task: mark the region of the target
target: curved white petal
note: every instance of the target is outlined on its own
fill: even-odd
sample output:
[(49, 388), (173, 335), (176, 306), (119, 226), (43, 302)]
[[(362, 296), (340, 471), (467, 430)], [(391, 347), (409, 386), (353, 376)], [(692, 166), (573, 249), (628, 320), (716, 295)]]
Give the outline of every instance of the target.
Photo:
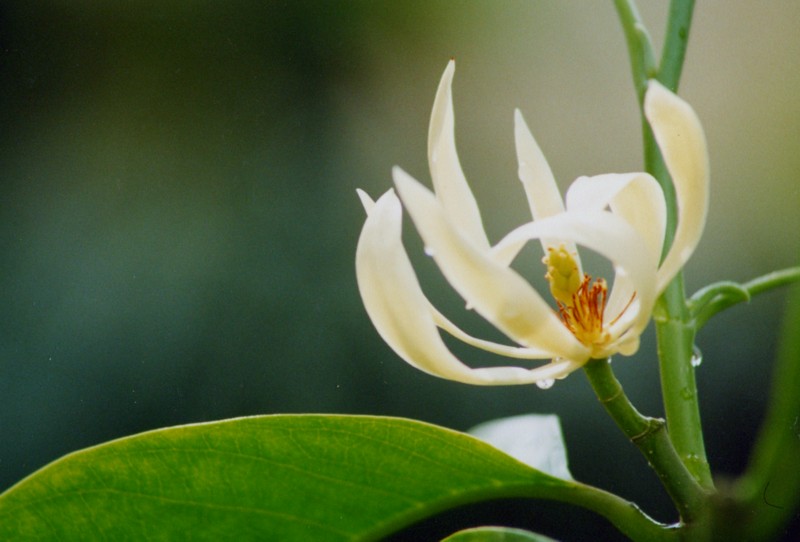
[(473, 383), (488, 385), (519, 384), (523, 384), (564, 378), (569, 374), (582, 367), (584, 363), (563, 359), (559, 359), (533, 369), (526, 369), (518, 367), (494, 367), (473, 369), (474, 377), (482, 380)]
[(556, 357), (557, 353), (540, 348), (530, 347), (518, 347), (501, 344), (477, 338), (466, 333), (458, 327), (443, 315), (431, 304), (429, 307), (432, 315), (437, 326), (463, 342), (470, 345), (483, 350), (507, 357), (519, 359), (548, 359)]
[[(507, 247), (514, 247), (529, 240), (550, 236), (556, 232), (564, 238), (576, 243), (596, 252), (611, 261), (617, 274), (626, 286), (636, 292), (635, 298), (623, 315), (608, 328), (613, 338), (620, 337), (626, 332), (638, 335), (646, 327), (656, 297), (655, 286), (656, 271), (654, 262), (646, 255), (648, 250), (641, 236), (622, 218), (606, 211), (588, 211), (579, 213), (569, 211), (540, 221), (529, 223), (519, 227), (511, 232), (492, 249), (501, 254)], [(609, 322), (618, 317), (620, 313), (607, 310), (606, 318)], [(617, 305), (617, 311), (622, 310), (627, 303), (626, 299), (626, 303)]]
[(658, 291), (661, 292), (690, 257), (699, 241), (706, 221), (709, 195), (709, 169), (706, 140), (700, 121), (690, 106), (655, 80), (650, 80), (645, 98), (644, 110), (670, 174), (675, 190), (679, 215), (673, 243), (658, 272)]
[(522, 384), (563, 377), (581, 365), (570, 361), (553, 362), (533, 369), (517, 367), (496, 367), (472, 369), (460, 362), (446, 347), (439, 334), (427, 299), (423, 294), (401, 242), (402, 209), (396, 196), (391, 189), (375, 203), (361, 190), (358, 194), (369, 214), (360, 235), (356, 255), (356, 268), (359, 290), (367, 312), (384, 341), (401, 357), (411, 365), (432, 375), (464, 383), (483, 385)]
[[(519, 109), (515, 109), (514, 117), (515, 125), (515, 143), (519, 167), (518, 175), (525, 191), (533, 219), (538, 220), (560, 213), (564, 211), (564, 204), (551, 168), (526, 123)], [(561, 244), (565, 244), (565, 248), (570, 252), (577, 255), (574, 244), (565, 241), (557, 238), (541, 240), (545, 256), (550, 248), (558, 249)], [(576, 255), (576, 260), (580, 270), (580, 262)]]
[(455, 146), (454, 123), (454, 114), (452, 96), (452, 84), (455, 68), (455, 60), (450, 60), (440, 82), (434, 103), (429, 126), (428, 143), (428, 157), (431, 176), (435, 193), (452, 223), (480, 248), (488, 248), (489, 244), (482, 222), (478, 206), (461, 167)]
[(624, 273), (615, 273), (613, 284), (609, 296), (606, 307), (606, 314), (611, 315), (614, 317), (624, 310), (631, 300), (635, 298), (636, 292), (635, 286), (628, 275)]
[(550, 307), (532, 287), (513, 270), (494, 261), (488, 252), (478, 251), (473, 244), (469, 243), (449, 221), (446, 214), (432, 193), (398, 167), (392, 171), (396, 186), (420, 234), (442, 272), (457, 292), (487, 320), (513, 340), (525, 346), (538, 348), (557, 353), (559, 357), (579, 362), (587, 361), (589, 352), (565, 327)]
[(622, 217), (640, 234), (647, 244), (652, 260), (657, 264), (660, 260), (664, 239), (666, 224), (666, 205), (662, 189), (654, 177), (646, 173), (630, 173), (626, 174), (607, 174), (590, 177), (581, 177), (574, 181), (568, 190), (566, 196), (567, 210), (575, 212), (597, 211), (609, 206), (612, 212)]

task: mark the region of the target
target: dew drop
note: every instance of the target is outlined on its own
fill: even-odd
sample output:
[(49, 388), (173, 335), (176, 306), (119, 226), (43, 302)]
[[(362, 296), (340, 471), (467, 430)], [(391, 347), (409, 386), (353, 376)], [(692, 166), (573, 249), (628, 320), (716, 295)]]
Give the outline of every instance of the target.
[(554, 385), (555, 381), (554, 379), (543, 379), (535, 382), (536, 386), (540, 388), (541, 389), (548, 389), (552, 387)]
[(427, 256), (432, 257), (434, 256), (434, 249), (428, 246), (425, 246), (424, 248), (424, 252)]
[(694, 344), (693, 349), (692, 356), (690, 361), (692, 366), (696, 367), (700, 366), (703, 360), (703, 356), (701, 350)]

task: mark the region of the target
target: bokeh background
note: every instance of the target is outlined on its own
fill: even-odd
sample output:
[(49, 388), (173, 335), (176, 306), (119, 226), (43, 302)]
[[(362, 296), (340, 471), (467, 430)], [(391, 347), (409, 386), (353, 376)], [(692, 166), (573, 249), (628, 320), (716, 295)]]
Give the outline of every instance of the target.
[[(3, 2), (0, 17), (0, 490), (67, 452), (148, 429), (253, 414), (311, 412), (401, 415), (461, 429), (498, 417), (537, 411), (561, 416), (574, 477), (620, 493), (663, 521), (674, 520), (668, 500), (644, 462), (606, 417), (579, 372), (551, 388), (474, 388), (429, 377), (402, 363), (379, 339), (361, 305), (354, 277), (354, 250), (364, 214), (354, 193), (358, 186), (376, 197), (390, 186), (390, 167), (397, 164), (427, 182), (426, 133), (434, 92), (449, 57), (457, 58), (455, 92), (458, 148), (493, 240), (528, 218), (516, 177), (512, 108), (520, 107), (564, 188), (578, 175), (641, 169), (640, 133), (624, 40), (611, 2), (480, 1), (90, 2)], [(704, 121), (710, 147), (713, 181), (710, 217), (701, 245), (685, 271), (689, 292), (718, 279), (742, 280), (797, 263), (800, 252), (800, 38), (800, 2), (698, 1), (681, 91)], [(775, 291), (717, 317), (697, 337), (704, 359), (698, 375), (709, 457), (722, 478), (742, 470), (765, 405), (785, 294)], [(418, 541), (482, 520), (537, 528), (562, 540), (617, 539), (616, 532), (591, 514), (545, 503), (511, 503), (484, 509), (468, 508), (405, 533)], [(647, 414), (662, 414), (652, 331), (635, 357), (616, 360), (615, 369), (634, 402)], [(456, 317), (463, 307), (419, 250), (420, 242), (409, 227), (408, 240), (426, 289), (455, 319), (480, 332), (478, 319)], [(667, 2), (641, 1), (640, 9), (660, 48)], [(516, 266), (536, 282), (543, 272), (533, 249)], [(473, 363), (493, 362), (478, 352), (458, 350)]]

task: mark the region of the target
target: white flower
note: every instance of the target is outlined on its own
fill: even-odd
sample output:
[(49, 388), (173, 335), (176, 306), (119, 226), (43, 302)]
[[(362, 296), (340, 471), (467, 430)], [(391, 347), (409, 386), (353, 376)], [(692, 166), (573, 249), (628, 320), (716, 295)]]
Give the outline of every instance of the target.
[[(398, 167), (393, 168), (394, 184), (426, 247), (447, 280), (467, 304), (519, 346), (509, 346), (471, 337), (448, 320), (425, 298), (401, 241), (402, 204), (392, 188), (374, 202), (362, 191), (357, 191), (368, 215), (359, 240), (356, 256), (357, 281), (366, 310), (382, 338), (408, 363), (432, 375), (466, 383), (484, 385), (543, 383), (564, 377), (593, 358), (604, 358), (617, 353), (632, 355), (638, 348), (640, 335), (649, 322), (655, 300), (691, 255), (704, 228), (708, 198), (708, 163), (704, 134), (696, 115), (686, 103), (655, 81), (650, 81), (644, 109), (675, 186), (679, 217), (672, 246), (660, 265), (666, 225), (666, 203), (658, 182), (646, 173), (610, 174), (577, 178), (562, 199), (549, 166), (519, 112), (515, 111), (515, 135), (520, 177), (534, 220), (517, 228), (492, 247), (488, 239), (474, 198), (460, 166), (454, 142), (454, 120), (451, 87), (455, 66), (452, 60), (444, 72), (434, 103), (429, 129), (428, 156), (434, 189), (433, 193)], [(471, 368), (452, 355), (439, 334), (441, 329), (467, 344), (513, 359), (551, 361), (533, 368), (519, 366)], [(509, 265), (529, 240), (540, 240), (553, 300), (549, 303)], [(576, 245), (590, 249), (611, 261), (615, 274), (610, 294), (604, 279), (593, 280), (583, 272)]]

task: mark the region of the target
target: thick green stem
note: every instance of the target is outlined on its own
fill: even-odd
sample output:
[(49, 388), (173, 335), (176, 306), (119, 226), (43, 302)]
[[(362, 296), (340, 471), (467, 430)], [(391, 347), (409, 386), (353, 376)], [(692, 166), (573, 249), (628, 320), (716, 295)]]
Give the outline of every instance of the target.
[[(669, 296), (666, 291), (659, 303), (661, 316), (656, 316), (656, 324), (662, 393), (667, 422), (672, 441), (683, 462), (698, 482), (706, 489), (713, 489), (713, 481), (705, 452), (694, 368), (692, 364), (695, 330), (684, 303), (683, 308), (667, 308), (668, 301), (679, 296)], [(672, 283), (671, 287), (679, 289), (682, 298), (682, 281), (678, 280)]]
[[(691, 362), (695, 330), (685, 298), (682, 276), (680, 272), (663, 293), (656, 309), (656, 327), (658, 341), (662, 391), (668, 428), (676, 450), (686, 466), (695, 478), (704, 488), (711, 489), (713, 484), (705, 453), (694, 372)], [(669, 88), (677, 89), (688, 38), (694, 0), (672, 0), (661, 64), (656, 70), (651, 70), (652, 47), (632, 1), (614, 0), (628, 43), (634, 82), (642, 116), (645, 169), (657, 179), (663, 190), (667, 204), (667, 226), (664, 244), (664, 254), (671, 245), (678, 217), (674, 188), (650, 127), (643, 113), (643, 102), (648, 78), (656, 78)]]
[(609, 360), (592, 360), (584, 368), (588, 379), (601, 403), (622, 431), (642, 453), (663, 484), (679, 511), (682, 521), (690, 523), (705, 515), (707, 501), (705, 493), (679, 457), (669, 437), (664, 420), (644, 416), (630, 403), (621, 385), (614, 375)]

